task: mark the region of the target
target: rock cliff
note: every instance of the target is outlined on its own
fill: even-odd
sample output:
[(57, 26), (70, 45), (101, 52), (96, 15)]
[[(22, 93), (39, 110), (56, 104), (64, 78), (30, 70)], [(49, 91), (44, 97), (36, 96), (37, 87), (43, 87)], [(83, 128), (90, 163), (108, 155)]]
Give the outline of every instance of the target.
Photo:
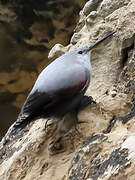
[(104, 35), (111, 31), (116, 31), (116, 34), (111, 38), (107, 40), (93, 50), (91, 60), (93, 71), (90, 85), (87, 94), (92, 96), (97, 104), (91, 104), (79, 113), (78, 117), (80, 122), (78, 125), (79, 135), (73, 128), (60, 138), (57, 128), (57, 119), (50, 122), (46, 132), (44, 126), (46, 119), (40, 119), (29, 125), (25, 130), (22, 136), (4, 148), (1, 141), (0, 158), (0, 179), (9, 180), (29, 180), (33, 179), (38, 180), (118, 180), (135, 180), (135, 129), (134, 125), (135, 121), (135, 66), (134, 43), (135, 35), (134, 31), (135, 23), (135, 0), (89, 0), (80, 12), (80, 18), (76, 26), (75, 31), (68, 46), (63, 46), (57, 43), (51, 50), (48, 56), (54, 59), (65, 52), (73, 50), (80, 47), (84, 47), (95, 41)]

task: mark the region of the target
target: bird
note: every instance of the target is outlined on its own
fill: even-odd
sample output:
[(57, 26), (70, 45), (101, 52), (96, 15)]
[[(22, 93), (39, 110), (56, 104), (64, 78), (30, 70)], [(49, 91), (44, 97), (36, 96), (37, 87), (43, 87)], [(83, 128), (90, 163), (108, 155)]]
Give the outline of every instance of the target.
[(10, 127), (3, 139), (3, 143), (4, 145), (8, 143), (17, 136), (17, 134), (21, 132), (27, 125), (33, 121), (38, 117), (43, 115), (46, 117), (54, 116), (59, 117), (63, 117), (69, 112), (74, 111), (88, 104), (92, 101), (92, 98), (85, 95), (85, 93), (90, 83), (92, 69), (90, 59), (91, 61), (91, 50), (106, 39), (113, 35), (116, 32), (110, 32), (105, 36), (100, 39), (96, 42), (87, 47), (68, 52), (63, 55), (59, 57), (47, 66), (39, 75), (21, 110), (16, 121)]

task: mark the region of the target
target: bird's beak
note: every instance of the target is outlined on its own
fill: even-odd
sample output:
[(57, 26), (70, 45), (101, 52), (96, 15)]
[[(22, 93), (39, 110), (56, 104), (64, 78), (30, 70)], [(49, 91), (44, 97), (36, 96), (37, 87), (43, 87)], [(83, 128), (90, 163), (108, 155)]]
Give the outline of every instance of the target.
[(96, 42), (91, 45), (87, 48), (87, 51), (89, 51), (95, 47), (106, 39), (113, 35), (113, 34), (117, 32), (115, 31), (116, 32), (112, 32), (100, 39)]

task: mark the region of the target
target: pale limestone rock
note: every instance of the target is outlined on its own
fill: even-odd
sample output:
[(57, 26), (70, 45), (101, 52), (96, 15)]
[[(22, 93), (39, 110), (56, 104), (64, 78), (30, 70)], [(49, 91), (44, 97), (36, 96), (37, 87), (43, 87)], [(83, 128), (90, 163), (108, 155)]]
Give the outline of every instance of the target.
[(112, 13), (116, 10), (121, 8), (122, 7), (127, 5), (130, 1), (131, 0), (103, 0), (101, 4), (102, 5), (100, 5), (98, 10), (99, 14), (101, 14), (102, 17), (105, 17)]
[(90, 11), (95, 11), (100, 3), (101, 3), (101, 0), (89, 0), (85, 5), (82, 11), (86, 17), (88, 15), (92, 12)]
[(53, 57), (54, 59), (60, 56), (65, 53), (64, 50), (64, 46), (60, 44), (56, 44), (50, 51), (48, 55), (48, 58), (52, 59)]

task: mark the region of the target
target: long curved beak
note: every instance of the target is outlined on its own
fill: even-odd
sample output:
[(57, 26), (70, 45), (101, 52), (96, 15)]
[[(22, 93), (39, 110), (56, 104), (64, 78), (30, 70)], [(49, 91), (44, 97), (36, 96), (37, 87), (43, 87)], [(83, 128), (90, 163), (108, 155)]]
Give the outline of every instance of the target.
[(106, 39), (113, 35), (113, 34), (117, 32), (115, 31), (116, 32), (112, 32), (110, 33), (99, 40), (91, 45), (89, 46), (91, 47), (88, 47), (87, 51), (89, 51), (95, 47)]

